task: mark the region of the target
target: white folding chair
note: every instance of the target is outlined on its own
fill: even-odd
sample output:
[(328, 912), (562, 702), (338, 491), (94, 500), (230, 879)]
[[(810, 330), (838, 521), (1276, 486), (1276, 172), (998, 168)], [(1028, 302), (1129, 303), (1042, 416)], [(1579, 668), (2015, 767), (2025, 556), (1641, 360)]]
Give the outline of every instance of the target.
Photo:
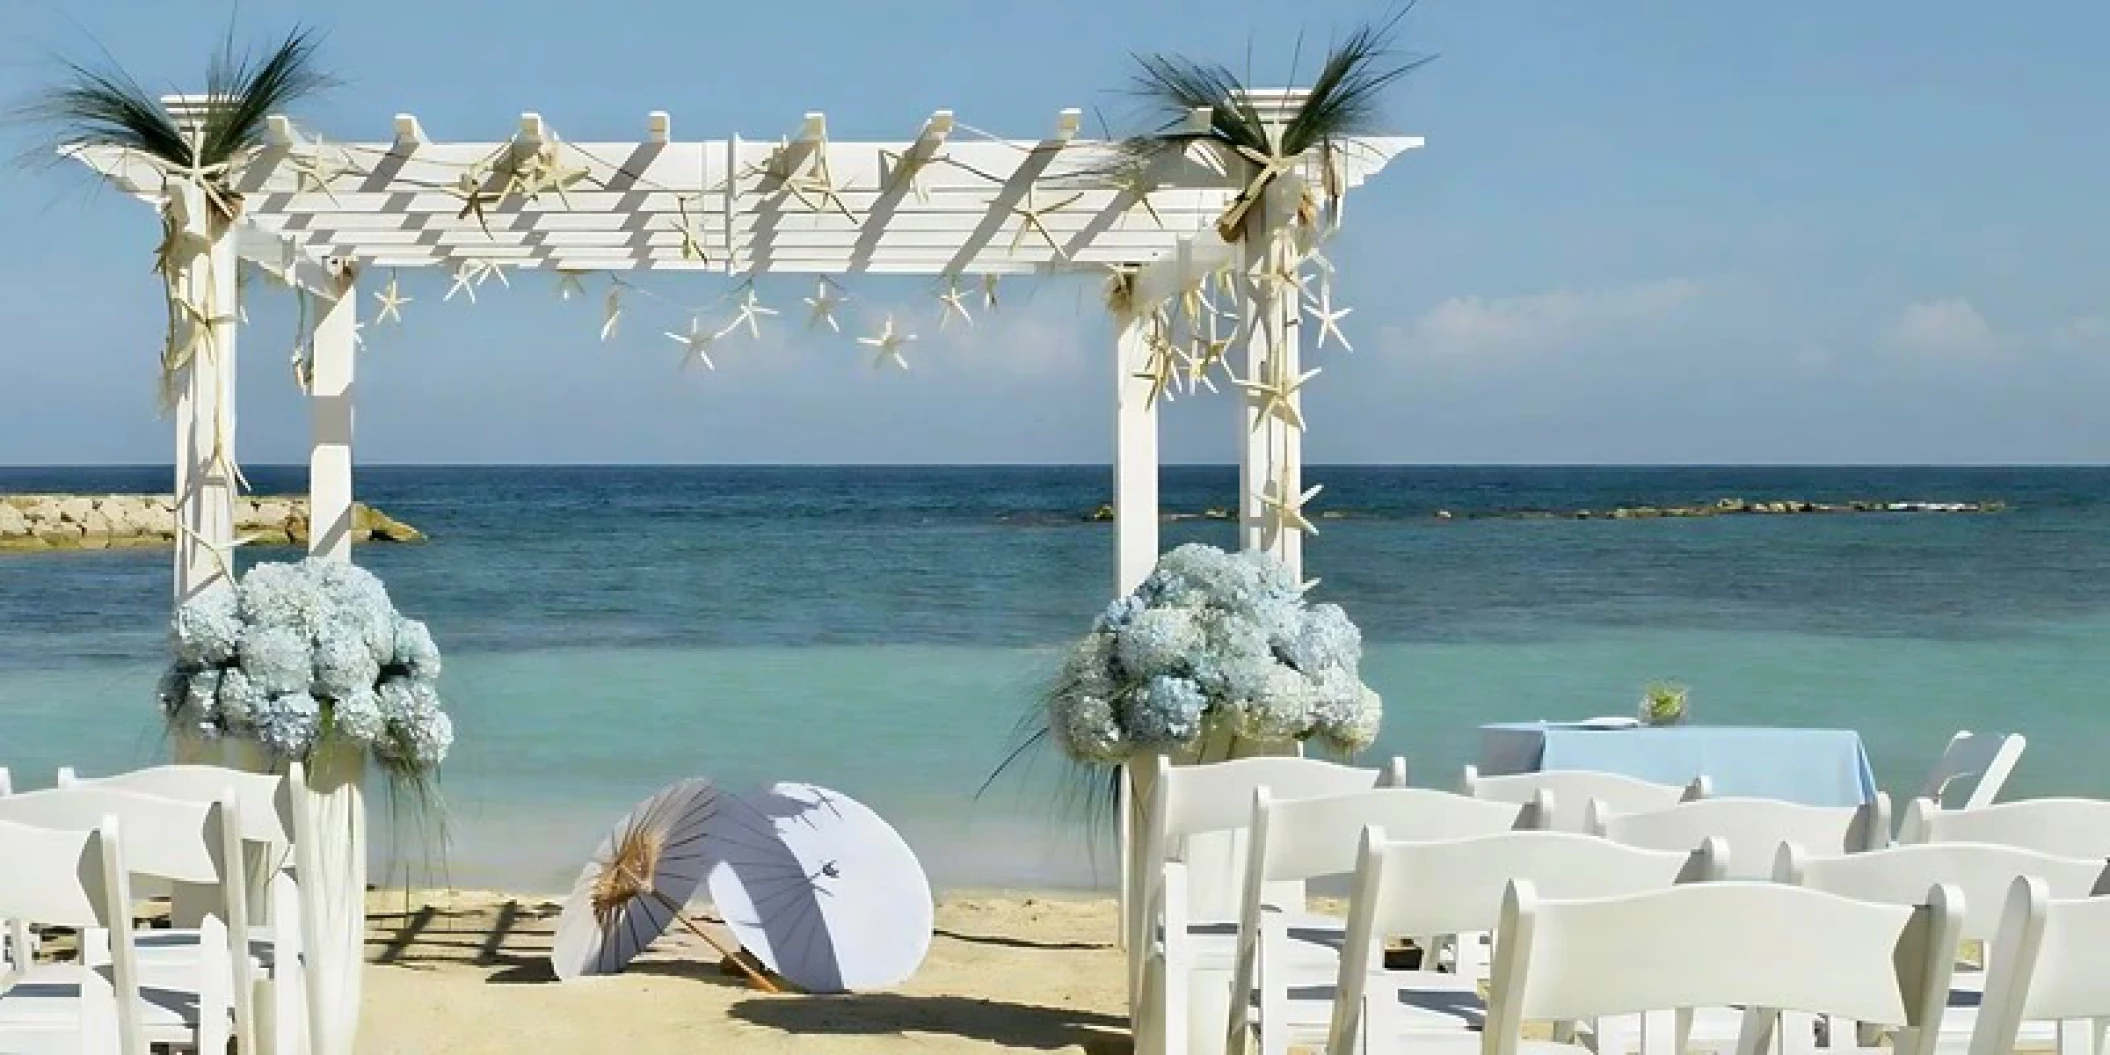
[(148, 1055), (148, 1041), (140, 1017), (141, 987), (132, 951), (131, 894), (121, 846), (121, 821), (105, 817), (85, 830), (58, 830), (0, 821), (0, 896), (0, 914), (53, 926), (70, 926), (82, 933), (99, 930), (110, 935), (113, 952), (109, 966), (76, 970), (70, 985), (22, 977), (0, 992), (0, 1046), (12, 1050), (71, 1050), (79, 1052)]
[(1980, 842), (2021, 848), (2056, 856), (2101, 860), (2110, 859), (2110, 801), (2073, 798), (2045, 798), (2006, 802), (1968, 810), (1943, 810), (1928, 799), (1916, 799), (1911, 803), (1900, 826), (1900, 843)]
[(2015, 1051), (2023, 1022), (2056, 1022), (2058, 1055), (2100, 1055), (2110, 1029), (2110, 972), (2104, 969), (2104, 949), (2110, 949), (2110, 897), (2055, 899), (2046, 881), (2026, 875), (2013, 881), (1988, 962), (1985, 1000), (1968, 1048), (1970, 1055), (2007, 1055)]
[[(1174, 1055), (1215, 1050), (1225, 1009), (1214, 1001), (1219, 992), (1227, 999), (1245, 846), (1254, 792), (1264, 786), (1279, 798), (1292, 799), (1372, 789), (1404, 777), (1404, 759), (1394, 758), (1386, 769), (1367, 769), (1296, 757), (1258, 757), (1204, 765), (1174, 766), (1160, 755), (1153, 778), (1150, 807), (1145, 812), (1137, 918), (1129, 940), (1131, 1016), (1140, 1051)], [(1266, 902), (1286, 912), (1304, 915), (1306, 899), (1303, 883), (1283, 883), (1266, 890)], [(1214, 956), (1190, 949), (1191, 942), (1209, 941), (1214, 936)], [(1217, 984), (1196, 985), (1197, 972)], [(1208, 847), (1210, 835), (1229, 834)]]
[(2026, 747), (2026, 739), (2018, 734), (1986, 734), (1962, 730), (1953, 735), (1916, 797), (1929, 799), (1946, 807), (1946, 795), (1961, 784), (1970, 785), (1960, 809), (1975, 809), (1993, 804)]
[[(20, 978), (16, 986), (33, 985), (45, 993), (58, 994), (87, 985), (86, 974), (123, 956), (135, 961), (141, 986), (138, 1013), (149, 1042), (197, 1048), (200, 1052), (223, 1052), (232, 1034), (234, 991), (254, 986), (247, 955), (237, 947), (234, 932), (246, 929), (247, 911), (242, 882), (229, 880), (234, 862), (240, 862), (239, 810), (230, 798), (204, 805), (102, 788), (57, 788), (0, 798), (0, 821), (60, 830), (86, 830), (113, 816), (121, 821), (119, 840), (129, 875), (215, 887), (220, 893), (221, 916), (207, 916), (195, 960), (179, 963), (143, 963), (134, 942), (121, 946), (108, 932), (96, 931), (81, 934), (79, 964), (38, 964)], [(17, 1013), (35, 1013), (26, 1001)]]
[[(197, 803), (209, 803), (231, 794), (237, 805), (245, 858), (269, 869), (261, 918), (252, 910), (248, 945), (252, 971), (260, 975), (261, 995), (237, 989), (234, 997), (237, 1037), (256, 1039), (244, 1042), (264, 1052), (297, 1053), (308, 1045), (304, 1038), (308, 1020), (302, 950), (307, 946), (302, 928), (311, 924), (296, 881), (288, 869), (294, 832), (293, 795), (302, 785), (303, 768), (296, 760), (287, 775), (253, 773), (206, 765), (163, 765), (105, 777), (80, 778), (70, 766), (58, 770), (57, 786), (115, 789)], [(197, 929), (156, 929), (139, 935), (140, 958), (147, 966), (195, 961), (201, 935)], [(246, 881), (248, 876), (238, 873), (230, 878)]]
[(1460, 940), (1461, 957), (1454, 972), (1386, 970), (1382, 943), (1398, 935), (1430, 933), (1481, 934), (1497, 930), (1507, 886), (1513, 880), (1530, 880), (1549, 893), (1575, 898), (1620, 896), (1661, 889), (1682, 881), (1715, 880), (1725, 850), (1713, 841), (1692, 853), (1639, 849), (1572, 832), (1520, 831), (1447, 841), (1398, 840), (1390, 829), (1373, 827), (1362, 833), (1342, 958), (1331, 986), (1311, 994), (1328, 1052), (1387, 1050), (1409, 1036), (1418, 1042), (1473, 1039), (1486, 1014), (1477, 993), (1489, 965), (1467, 951), (1479, 949), (1479, 942)]
[[(1787, 885), (1736, 881), (1686, 884), (1655, 892), (1605, 899), (1549, 900), (1529, 880), (1510, 883), (1503, 902), (1482, 1051), (1487, 1055), (1549, 1050), (1522, 1040), (1525, 1021), (1586, 1022), (1616, 1015), (1641, 1015), (1641, 1050), (1648, 1055), (1675, 1051), (1676, 1030), (1665, 1013), (1692, 1007), (1745, 1007), (1738, 1052), (1767, 1051), (1776, 1043), (1789, 1052), (1815, 1051), (1814, 1036), (1780, 1026), (1780, 1012), (1828, 1015), (1901, 1027), (1895, 1042), (1896, 1055), (1931, 1055), (1936, 1031), (1922, 1027), (1936, 1019), (1947, 996), (1960, 894), (1947, 887), (1931, 888), (1919, 908), (1874, 904)], [(1602, 955), (1607, 949), (1620, 950), (1615, 961)]]
[[(2104, 861), (2057, 857), (2011, 847), (1977, 843), (1921, 844), (1850, 855), (1813, 857), (1791, 842), (1778, 847), (1774, 881), (1815, 889), (1858, 900), (1904, 906), (1916, 905), (1932, 885), (1944, 883), (1956, 888), (1964, 898), (1958, 912), (1958, 937), (1961, 942), (1990, 942), (2001, 922), (2001, 908), (2016, 877), (2037, 876), (2055, 898), (2085, 898), (2097, 893), (2110, 893), (2110, 869)], [(1961, 1047), (1968, 1039), (1981, 1012), (1985, 975), (1979, 971), (1958, 969), (1952, 979), (1950, 996), (1940, 1027), (1942, 1047)], [(1853, 1023), (1832, 1022), (1831, 1035), (1844, 1035)], [(2052, 1040), (2048, 1032), (2027, 1038), (2034, 1042)]]
[(1795, 842), (1821, 854), (1859, 853), (1889, 843), (1888, 797), (1879, 793), (1875, 801), (1859, 807), (1820, 807), (1756, 798), (1717, 798), (1685, 803), (1650, 813), (1614, 815), (1594, 803), (1588, 808), (1587, 830), (1627, 845), (1664, 850), (1693, 850), (1711, 836), (1726, 840), (1731, 855), (1724, 868), (1728, 879), (1765, 880), (1771, 875), (1774, 855), (1780, 842)]
[[(0, 939), (5, 941), (6, 965), (10, 972), (18, 973), (26, 971), (33, 964), (38, 945), (38, 940), (27, 919), (0, 917), (6, 924), (5, 934)], [(10, 796), (13, 792), (10, 771), (5, 767), (0, 767), (0, 797)]]
[(1476, 766), (1464, 766), (1461, 791), (1469, 797), (1522, 804), (1530, 802), (1541, 788), (1552, 793), (1559, 809), (1544, 827), (1555, 831), (1586, 832), (1586, 811), (1592, 799), (1602, 803), (1608, 815), (1651, 812), (1670, 808), (1680, 803), (1711, 797), (1711, 782), (1701, 774), (1685, 785), (1658, 784), (1618, 774), (1583, 770), (1556, 770), (1481, 777)]
[[(1552, 793), (1542, 791), (1527, 805), (1488, 801), (1428, 789), (1385, 788), (1278, 802), (1271, 788), (1256, 789), (1237, 935), (1226, 1032), (1228, 1051), (1241, 1052), (1247, 1043), (1253, 998), (1258, 1001), (1258, 1037), (1262, 1055), (1287, 1055), (1293, 1037), (1323, 1036), (1326, 1022), (1323, 1009), (1300, 1018), (1292, 1013), (1291, 989), (1328, 985), (1336, 973), (1345, 921), (1322, 917), (1291, 926), (1295, 914), (1265, 903), (1265, 891), (1273, 884), (1347, 875), (1356, 869), (1359, 844), (1365, 829), (1377, 825), (1408, 840), (1450, 840), (1539, 827), (1555, 808)], [(1415, 933), (1427, 949), (1433, 931)]]

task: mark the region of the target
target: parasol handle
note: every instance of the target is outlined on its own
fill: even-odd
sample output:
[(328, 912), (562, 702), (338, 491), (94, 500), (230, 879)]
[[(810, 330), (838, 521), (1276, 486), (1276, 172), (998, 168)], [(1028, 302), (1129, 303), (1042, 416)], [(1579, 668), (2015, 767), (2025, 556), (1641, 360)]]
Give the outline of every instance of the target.
[(745, 959), (730, 951), (687, 918), (681, 906), (674, 904), (672, 900), (656, 889), (648, 887), (648, 892), (673, 914), (674, 919), (678, 921), (693, 934), (702, 939), (727, 959), (735, 963), (755, 987), (774, 994), (782, 993), (782, 989), (748, 964)]

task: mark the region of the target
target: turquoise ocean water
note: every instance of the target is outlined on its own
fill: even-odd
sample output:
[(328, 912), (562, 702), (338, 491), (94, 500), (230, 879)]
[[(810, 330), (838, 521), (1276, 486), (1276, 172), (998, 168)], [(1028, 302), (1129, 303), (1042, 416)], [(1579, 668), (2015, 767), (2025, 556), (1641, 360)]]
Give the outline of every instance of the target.
[[(821, 782), (864, 800), (896, 822), (941, 886), (1083, 887), (1110, 881), (1107, 860), (1064, 806), (1062, 766), (1038, 759), (977, 796), (1066, 641), (1082, 631), (1110, 593), (1112, 528), (1080, 520), (1109, 493), (1106, 469), (1094, 468), (373, 468), (359, 472), (359, 495), (433, 534), (429, 545), (360, 549), (406, 611), (430, 622), (447, 658), (444, 686), (460, 737), (444, 776), (449, 842), (443, 857), (407, 829), (376, 837), (377, 862), (399, 880), (559, 891), (609, 824), (662, 783), (702, 773), (735, 785), (782, 779)], [(2110, 795), (2102, 751), (2110, 723), (2110, 469), (1526, 469), (1342, 467), (1309, 469), (1331, 519), (1306, 549), (1318, 596), (1346, 605), (1368, 640), (1364, 675), (1388, 700), (1380, 753), (1405, 753), (1416, 783), (1450, 785), (1473, 754), (1480, 722), (1628, 713), (1647, 681), (1672, 678), (1689, 685), (1698, 722), (1846, 726), (1861, 729), (1883, 786), (1909, 791), (1957, 727), (2023, 731), (2032, 741), (2010, 793)], [(61, 763), (97, 773), (156, 761), (165, 753), (151, 694), (163, 655), (170, 566), (164, 551), (0, 556), (0, 758), (20, 787), (45, 785)], [(1724, 497), (2008, 502), (2005, 514), (1753, 517), (1650, 521), (1434, 519), (1433, 511), (1693, 503)], [(168, 469), (0, 469), (0, 491), (166, 491)], [(1234, 469), (1167, 468), (1162, 486), (1168, 511), (1232, 505)], [(1168, 523), (1163, 541), (1234, 542), (1226, 523)], [(260, 492), (300, 490), (297, 470), (250, 468)]]

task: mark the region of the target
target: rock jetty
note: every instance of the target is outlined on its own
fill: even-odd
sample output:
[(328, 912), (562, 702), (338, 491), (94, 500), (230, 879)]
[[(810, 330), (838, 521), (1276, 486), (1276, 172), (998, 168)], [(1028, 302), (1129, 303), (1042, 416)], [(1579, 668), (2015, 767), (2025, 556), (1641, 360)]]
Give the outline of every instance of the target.
[[(0, 496), (0, 552), (152, 547), (172, 545), (176, 534), (174, 502), (170, 495), (85, 495), (35, 494)], [(239, 497), (235, 503), (235, 534), (255, 546), (305, 546), (309, 531), (308, 499), (300, 496)], [(354, 503), (352, 540), (356, 543), (402, 543), (423, 541), (423, 532), (363, 503)]]
[[(1430, 515), (1435, 519), (1606, 519), (1619, 520), (1757, 515), (1840, 514), (1981, 514), (2006, 512), (2005, 502), (1952, 502), (1860, 500), (1830, 503), (1801, 500), (1749, 500), (1741, 498), (1724, 498), (1712, 503), (1693, 505), (1646, 506), (1619, 506), (1602, 509), (1556, 510), (1521, 509), (1455, 511), (1441, 508)], [(1160, 518), (1169, 521), (1233, 519), (1231, 510), (1211, 508), (1200, 512), (1165, 512)], [(1110, 504), (1101, 504), (1083, 517), (1094, 522), (1113, 521), (1116, 512)], [(1319, 520), (1355, 519), (1359, 515), (1351, 511), (1330, 510), (1318, 514)]]

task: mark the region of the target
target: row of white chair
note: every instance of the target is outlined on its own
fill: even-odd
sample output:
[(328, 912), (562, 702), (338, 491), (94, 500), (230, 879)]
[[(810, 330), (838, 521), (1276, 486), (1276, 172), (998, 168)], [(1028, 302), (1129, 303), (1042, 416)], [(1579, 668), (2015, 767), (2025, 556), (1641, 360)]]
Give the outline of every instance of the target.
[[(302, 786), (299, 767), (281, 777), (204, 766), (163, 766), (89, 781), (61, 769), (57, 787), (11, 796), (0, 772), (0, 855), (25, 864), (14, 900), (0, 904), (0, 918), (9, 919), (12, 974), (0, 998), (0, 1049), (67, 1035), (65, 1050), (144, 1052), (143, 1042), (219, 1053), (232, 1038), (240, 1050), (287, 1053), (312, 1050), (309, 983), (301, 956), (314, 923), (287, 863), (308, 844), (295, 798)], [(123, 896), (112, 902), (38, 901), (33, 891), (52, 888), (73, 864), (37, 856), (55, 848), (62, 858), (88, 851), (114, 854), (124, 878)], [(180, 885), (204, 891), (211, 908), (195, 928), (136, 929), (133, 898)], [(28, 923), (81, 927), (79, 957), (72, 963), (37, 963)], [(262, 925), (255, 927), (247, 862), (261, 864)], [(75, 843), (30, 839), (18, 848), (13, 841), (30, 830), (63, 833)], [(84, 924), (81, 911), (92, 908), (97, 919)]]
[[(1342, 922), (1304, 914), (1302, 880), (1347, 872), (1362, 820), (1390, 822), (1413, 842), (1542, 827), (1573, 816), (1543, 781), (1530, 802), (1495, 809), (1442, 793), (1398, 790), (1368, 794), (1398, 770), (1358, 770), (1300, 759), (1257, 759), (1217, 766), (1160, 768), (1146, 836), (1150, 853), (1166, 862), (1145, 890), (1151, 928), (1131, 933), (1131, 948), (1141, 951), (1131, 981), (1139, 1040), (1145, 1050), (1210, 1050), (1208, 1020), (1231, 1021), (1230, 1036), (1240, 1036), (1246, 1001), (1238, 1000), (1265, 962), (1275, 962), (1279, 972), (1331, 970)], [(1766, 879), (1774, 870), (1774, 848), (1784, 840), (1828, 856), (1888, 846), (1887, 799), (1857, 809), (1823, 809), (1762, 800), (1689, 801), (1672, 809), (1620, 816), (1598, 800), (1585, 803), (1579, 828), (1681, 860), (1711, 836), (1719, 837), (1712, 867), (1720, 878)], [(1253, 830), (1238, 927), (1218, 915), (1192, 913), (1184, 897), (1187, 867), (1174, 844), (1183, 837), (1250, 824)], [(2011, 838), (2046, 843), (2015, 827), (2056, 829), (2069, 846), (2077, 832), (2100, 830), (2107, 836), (2101, 856), (2110, 855), (2110, 823), (2090, 823), (2092, 803), (2039, 803), (2023, 811), (1999, 809), (1979, 829), (2007, 828)], [(1347, 797), (1333, 805), (1273, 803), (1297, 819), (1270, 823), (1267, 800), (1242, 823), (1228, 806), (1239, 787), (1266, 787), (1285, 798)], [(1907, 820), (1927, 838), (1970, 837), (1968, 815), (1916, 802)], [(1264, 918), (1291, 938), (1270, 957), (1256, 928), (1263, 904), (1283, 909)], [(1643, 785), (1655, 804), (1705, 794), (1705, 781), (1684, 789)], [(1555, 787), (1606, 786), (1602, 774), (1549, 774)], [(1482, 905), (1490, 911), (1501, 882), (1482, 883)], [(1607, 777), (1616, 791), (1633, 792), (1636, 782)], [(1195, 978), (1226, 975), (1225, 984), (1195, 986)], [(1478, 951), (1462, 944), (1460, 957)], [(1261, 985), (1263, 1001), (1275, 989)]]

